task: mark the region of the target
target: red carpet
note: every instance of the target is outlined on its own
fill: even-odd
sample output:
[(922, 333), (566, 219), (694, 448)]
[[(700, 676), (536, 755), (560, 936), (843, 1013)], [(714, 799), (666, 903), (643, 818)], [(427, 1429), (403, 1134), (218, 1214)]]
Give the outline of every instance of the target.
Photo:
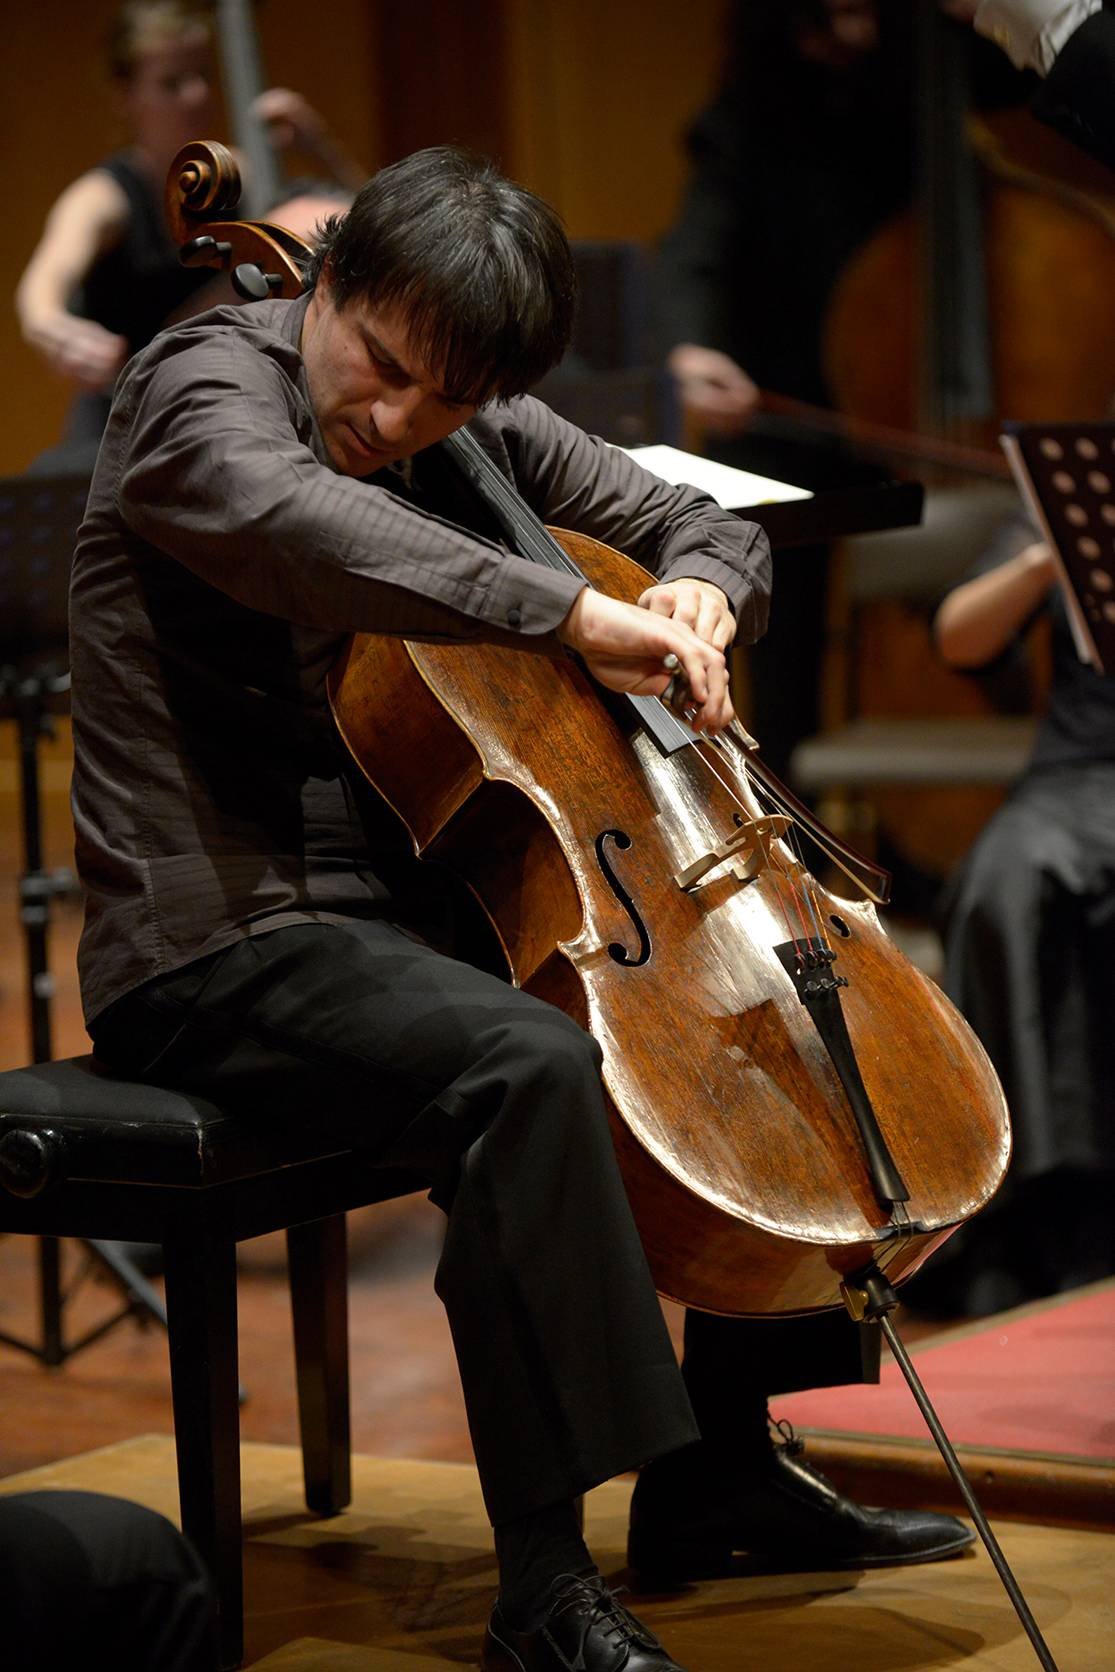
[[(910, 1351), (919, 1374), (951, 1440), (960, 1447), (1070, 1458), (1096, 1466), (1115, 1466), (1115, 1281), (1108, 1281), (951, 1331)], [(798, 1426), (830, 1433), (929, 1440), (928, 1431), (897, 1365), (885, 1353), (881, 1385), (831, 1389), (792, 1395), (773, 1401), (774, 1414)]]

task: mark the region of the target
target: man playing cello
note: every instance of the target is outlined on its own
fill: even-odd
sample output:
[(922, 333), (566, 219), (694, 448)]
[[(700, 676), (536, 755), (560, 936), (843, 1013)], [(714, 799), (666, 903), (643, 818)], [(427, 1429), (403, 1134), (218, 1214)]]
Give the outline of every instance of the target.
[[(562, 356), (572, 324), (570, 251), (554, 213), (467, 154), (435, 148), (381, 171), (324, 233), (302, 298), (217, 310), (160, 336), (121, 375), (78, 543), (72, 593), (76, 828), (88, 909), (79, 962), (87, 1020), (99, 1054), (117, 1070), (293, 1118), (318, 1108), (360, 1130), (369, 1165), (420, 1171), (449, 1222), (436, 1282), (449, 1316), (501, 1577), (482, 1664), (540, 1672), (572, 1665), (666, 1672), (678, 1663), (609, 1593), (580, 1535), (573, 1500), (597, 1482), (660, 1457), (638, 1486), (632, 1554), (648, 1573), (681, 1572), (697, 1547), (727, 1561), (734, 1549), (826, 1566), (929, 1559), (963, 1548), (971, 1534), (951, 1517), (860, 1510), (767, 1438), (765, 1391), (858, 1375), (858, 1337), (842, 1317), (772, 1340), (767, 1326), (692, 1316), (680, 1375), (614, 1161), (594, 1041), (559, 1011), (456, 957), (397, 824), (348, 759), (326, 707), (325, 675), (351, 632), (497, 642), (542, 657), (572, 649), (611, 690), (661, 694), (675, 656), (688, 684), (695, 728), (715, 735), (731, 720), (725, 650), (762, 632), (770, 577), (765, 537), (690, 488), (671, 489), (523, 393)], [(637, 608), (511, 554), (437, 443), (464, 425), (541, 516), (621, 546), (659, 577)]]

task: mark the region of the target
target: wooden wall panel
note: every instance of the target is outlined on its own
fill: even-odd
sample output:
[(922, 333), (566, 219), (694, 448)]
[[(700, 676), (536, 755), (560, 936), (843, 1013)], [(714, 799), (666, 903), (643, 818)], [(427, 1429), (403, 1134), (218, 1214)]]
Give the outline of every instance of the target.
[(559, 208), (573, 237), (654, 239), (670, 225), (684, 176), (683, 129), (711, 92), (719, 76), (727, 0), (607, 0), (507, 0), (511, 146), (515, 173)]
[[(651, 239), (670, 222), (683, 174), (680, 132), (717, 78), (725, 0), (608, 0), (484, 0), (467, 7), (454, 0), (332, 0), (325, 11), (266, 0), (260, 7), (260, 37), (270, 81), (298, 88), (330, 117), (333, 127), (370, 168), (423, 144), (457, 140), (496, 155), (506, 170), (555, 202), (574, 237)], [(101, 65), (101, 43), (116, 0), (57, 0), (49, 9), (23, 1), (9, 8), (0, 71), (0, 157), (9, 221), (0, 249), (0, 350), (6, 378), (0, 412), (0, 475), (17, 472), (57, 438), (69, 395), (20, 339), (10, 301), (17, 279), (38, 237), (47, 208), (65, 184), (121, 141)]]
[[(0, 58), (0, 158), (7, 222), (0, 246), (0, 355), (4, 369), (4, 399), (0, 406), (0, 474), (16, 473), (58, 437), (70, 392), (21, 340), (11, 303), (16, 282), (40, 234), (46, 212), (64, 185), (122, 142), (123, 132), (114, 113), (111, 89), (102, 69), (104, 35), (117, 0), (56, 0), (49, 6), (15, 0), (6, 10), (4, 51)], [(260, 9), (260, 44), (270, 83), (295, 87), (328, 116), (335, 131), (371, 170), (380, 162), (375, 49), (376, 6), (369, 0), (328, 0), (328, 30), (316, 29), (311, 10), (279, 0), (266, 0)]]

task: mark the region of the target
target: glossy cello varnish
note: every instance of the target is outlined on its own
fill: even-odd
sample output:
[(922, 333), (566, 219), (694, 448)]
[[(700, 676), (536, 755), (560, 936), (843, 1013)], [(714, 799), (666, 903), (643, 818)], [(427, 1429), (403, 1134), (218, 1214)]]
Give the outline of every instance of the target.
[[(485, 645), (432, 645), (358, 635), (332, 673), (331, 702), (341, 734), (366, 775), (406, 822), (418, 852), (449, 864), (467, 881), (491, 918), (517, 985), (560, 1006), (589, 1029), (601, 1045), (616, 1148), (658, 1291), (697, 1308), (738, 1315), (812, 1311), (842, 1305), (840, 1282), (874, 1260), (893, 1282), (911, 1273), (954, 1227), (988, 1202), (1005, 1173), (1011, 1140), (1002, 1092), (984, 1050), (950, 1001), (888, 940), (871, 903), (852, 903), (819, 889), (794, 857), (791, 832), (755, 797), (739, 738), (663, 752), (626, 708), (603, 697), (573, 659)], [(788, 948), (825, 942), (834, 950), (840, 1002), (864, 1090), (908, 1199), (881, 1203), (845, 1086), (787, 964)], [(583, 536), (553, 531), (591, 584), (634, 602), (653, 578), (629, 559)], [(735, 832), (747, 839), (718, 863), (712, 856)]]

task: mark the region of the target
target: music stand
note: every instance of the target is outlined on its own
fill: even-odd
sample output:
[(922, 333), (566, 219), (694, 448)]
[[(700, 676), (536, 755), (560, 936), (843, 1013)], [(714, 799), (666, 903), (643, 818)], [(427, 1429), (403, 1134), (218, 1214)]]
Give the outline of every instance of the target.
[(1043, 532), (1054, 557), (1078, 656), (1100, 673), (1115, 677), (1115, 423), (1073, 423), (1051, 424), (1010, 424), (1000, 439), (1025, 503)]
[[(48, 1061), (52, 1055), (50, 1002), (55, 988), (47, 960), (51, 901), (80, 891), (75, 877), (69, 868), (45, 869), (43, 859), (39, 748), (42, 737), (53, 735), (54, 715), (65, 710), (70, 681), (68, 666), (68, 591), (71, 557), (88, 490), (88, 476), (84, 474), (0, 478), (0, 720), (14, 720), (18, 728), (20, 767), (20, 812), (23, 863), (19, 886), (20, 919), (25, 939), (31, 1061)], [(41, 1343), (34, 1344), (0, 1332), (0, 1339), (55, 1366), (129, 1316), (152, 1316), (165, 1327), (167, 1314), (159, 1295), (115, 1243), (80, 1238), (91, 1259), (108, 1271), (127, 1296), (123, 1309), (78, 1340), (67, 1345), (63, 1335), (63, 1303), (57, 1238), (40, 1238)]]

